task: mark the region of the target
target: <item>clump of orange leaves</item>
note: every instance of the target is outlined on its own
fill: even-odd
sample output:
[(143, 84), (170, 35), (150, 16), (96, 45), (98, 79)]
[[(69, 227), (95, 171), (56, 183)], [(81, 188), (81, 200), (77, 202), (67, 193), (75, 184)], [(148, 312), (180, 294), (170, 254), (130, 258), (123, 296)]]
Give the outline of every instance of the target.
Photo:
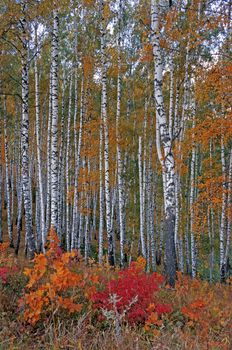
[[(78, 290), (84, 290), (85, 294), (88, 294), (88, 288), (90, 288), (90, 293), (94, 286), (89, 286), (85, 279), (92, 281), (93, 280), (84, 274), (75, 272), (74, 268), (77, 264), (77, 252), (75, 251), (63, 253), (59, 245), (59, 240), (54, 229), (52, 227), (48, 237), (47, 250), (45, 254), (37, 254), (34, 259), (32, 268), (25, 268), (24, 273), (29, 279), (26, 288), (26, 292), (20, 303), (24, 308), (24, 319), (32, 325), (35, 325), (39, 320), (54, 317), (54, 315), (61, 311), (71, 313), (77, 313), (81, 311), (83, 307), (83, 304), (79, 302), (80, 293), (78, 294)], [(94, 284), (98, 282), (95, 277)]]

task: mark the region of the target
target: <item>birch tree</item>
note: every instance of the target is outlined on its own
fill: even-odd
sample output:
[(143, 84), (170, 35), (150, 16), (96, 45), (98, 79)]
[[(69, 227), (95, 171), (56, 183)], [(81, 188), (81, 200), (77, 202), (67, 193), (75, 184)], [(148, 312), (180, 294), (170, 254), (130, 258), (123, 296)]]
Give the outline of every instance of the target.
[(120, 143), (120, 135), (119, 126), (121, 111), (121, 91), (122, 87), (121, 66), (122, 62), (121, 61), (121, 49), (122, 35), (121, 31), (122, 11), (122, 2), (123, 1), (119, 0), (118, 19), (118, 66), (117, 89), (117, 100), (116, 123), (116, 130), (117, 152), (117, 173), (118, 189), (119, 211), (119, 215), (120, 237), (120, 262), (121, 266), (124, 266), (124, 262), (125, 258), (124, 253), (124, 248), (125, 234), (124, 230), (125, 226), (124, 224), (123, 205), (124, 200), (123, 197), (124, 193), (123, 192), (123, 177), (122, 179), (123, 165)]
[(163, 183), (164, 189), (165, 217), (165, 226), (166, 230), (165, 245), (166, 264), (165, 268), (168, 282), (173, 287), (175, 283), (176, 273), (176, 256), (174, 239), (175, 231), (175, 166), (172, 148), (172, 142), (171, 137), (169, 134), (166, 115), (164, 106), (163, 91), (162, 89), (163, 85), (163, 63), (160, 42), (159, 15), (159, 4), (157, 0), (151, 0), (151, 40), (153, 48), (154, 64), (154, 94), (156, 109), (157, 126), (159, 131), (159, 135), (164, 154), (160, 161), (163, 158), (164, 165), (163, 170), (164, 171), (165, 183)]
[(106, 225), (108, 241), (108, 259), (110, 265), (115, 265), (114, 256), (114, 248), (113, 235), (111, 223), (111, 206), (110, 183), (109, 156), (109, 139), (108, 128), (107, 105), (107, 68), (106, 45), (106, 30), (105, 25), (104, 11), (105, 1), (103, 0), (101, 2), (101, 17), (102, 15), (101, 22), (101, 51), (102, 75), (101, 80), (102, 84), (101, 103), (102, 115), (103, 119), (104, 139), (104, 154), (105, 176), (105, 192), (106, 214)]
[[(34, 63), (35, 79), (35, 101), (36, 123), (36, 132), (37, 154), (37, 167), (38, 177), (39, 193), (40, 215), (41, 228), (42, 248), (42, 249), (44, 253), (46, 239), (45, 226), (45, 216), (44, 193), (42, 171), (41, 147), (41, 143), (40, 120), (40, 107), (39, 84), (39, 79), (38, 68), (37, 57), (37, 53), (36, 51)], [(37, 25), (36, 23), (35, 34), (35, 47), (37, 51), (38, 49), (37, 36)]]
[(29, 72), (28, 49), (28, 32), (26, 16), (25, 12), (26, 10), (26, 4), (23, 2), (21, 7), (23, 16), (20, 20), (20, 23), (22, 35), (22, 49), (21, 53), (22, 73), (22, 113), (21, 136), (21, 148), (22, 156), (21, 154), (22, 172), (22, 187), (24, 204), (25, 214), (25, 220), (26, 240), (30, 256), (33, 257), (35, 250), (35, 241), (33, 232), (32, 221), (32, 205), (30, 193), (29, 163), (29, 119), (28, 106), (29, 84)]
[(58, 227), (58, 37), (59, 23), (58, 10), (54, 9), (53, 12), (53, 23), (52, 40), (51, 63), (51, 89), (52, 107), (51, 130), (51, 225), (56, 231)]

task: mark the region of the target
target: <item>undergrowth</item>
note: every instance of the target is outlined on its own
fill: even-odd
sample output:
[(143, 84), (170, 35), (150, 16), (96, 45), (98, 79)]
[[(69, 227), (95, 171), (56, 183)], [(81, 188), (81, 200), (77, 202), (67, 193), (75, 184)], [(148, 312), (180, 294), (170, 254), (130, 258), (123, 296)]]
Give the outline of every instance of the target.
[(32, 263), (26, 261), (22, 267), (10, 252), (8, 245), (4, 243), (0, 245), (0, 349), (116, 349), (219, 349), (228, 350), (232, 348), (232, 286), (219, 284), (211, 285), (207, 282), (192, 279), (179, 273), (175, 289), (170, 289), (165, 283), (164, 277), (156, 273), (149, 274), (145, 273), (146, 261), (140, 257), (127, 268), (123, 270), (113, 269), (107, 265), (100, 266), (92, 260), (90, 266), (86, 266), (78, 252), (64, 253), (59, 246), (59, 241), (54, 231), (50, 231), (46, 254), (37, 254)]

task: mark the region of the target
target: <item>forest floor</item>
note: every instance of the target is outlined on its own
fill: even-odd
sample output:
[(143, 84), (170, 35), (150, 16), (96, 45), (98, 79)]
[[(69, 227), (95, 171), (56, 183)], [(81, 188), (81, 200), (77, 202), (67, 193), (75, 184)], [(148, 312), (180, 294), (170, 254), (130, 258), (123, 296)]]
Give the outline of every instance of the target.
[(30, 262), (21, 254), (17, 259), (14, 255), (12, 249), (5, 244), (0, 245), (0, 350), (20, 349), (60, 349), (95, 350), (132, 349), (136, 350), (153, 349), (224, 350), (232, 350), (232, 286), (230, 280), (226, 285), (217, 284), (211, 285), (207, 282), (185, 276), (178, 273), (178, 280), (174, 290), (165, 285), (163, 276), (157, 273), (145, 274), (145, 261), (140, 257), (129, 267), (120, 272), (117, 268), (113, 269), (105, 263), (101, 267), (92, 259), (87, 267), (79, 254), (70, 253), (62, 253), (54, 238), (48, 249), (46, 256), (42, 254), (36, 256), (34, 262)]

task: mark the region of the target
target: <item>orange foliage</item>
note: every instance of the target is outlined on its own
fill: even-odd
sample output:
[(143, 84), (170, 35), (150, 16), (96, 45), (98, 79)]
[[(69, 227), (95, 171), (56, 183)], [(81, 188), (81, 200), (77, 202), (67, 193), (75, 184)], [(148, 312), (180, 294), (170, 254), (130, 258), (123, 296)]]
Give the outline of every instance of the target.
[(94, 65), (94, 61), (92, 57), (90, 56), (86, 56), (84, 57), (83, 58), (83, 72), (85, 77), (87, 77), (91, 75), (93, 71)]
[(94, 5), (96, 1), (97, 0), (83, 0), (83, 4), (87, 7), (90, 7)]
[(146, 43), (143, 48), (142, 52), (141, 53), (141, 62), (145, 63), (148, 62), (152, 62), (153, 58), (153, 52), (152, 45), (150, 43)]
[[(98, 283), (98, 279), (94, 277), (91, 279), (87, 274), (84, 278), (82, 274), (72, 271), (71, 261), (77, 256), (77, 252), (63, 253), (59, 247), (59, 240), (53, 228), (51, 230), (48, 239), (47, 251), (45, 255), (41, 254), (36, 255), (34, 261), (34, 266), (31, 268), (26, 268), (23, 273), (30, 279), (26, 285), (27, 291), (24, 297), (24, 303), (25, 307), (24, 318), (30, 324), (34, 325), (44, 316), (53, 315), (61, 309), (68, 311), (69, 313), (80, 312), (83, 304), (74, 302), (77, 296), (73, 295), (74, 288), (86, 289), (85, 294), (91, 294), (95, 290), (93, 285)], [(89, 278), (90, 284), (86, 283)], [(89, 286), (90, 291), (87, 290)]]

